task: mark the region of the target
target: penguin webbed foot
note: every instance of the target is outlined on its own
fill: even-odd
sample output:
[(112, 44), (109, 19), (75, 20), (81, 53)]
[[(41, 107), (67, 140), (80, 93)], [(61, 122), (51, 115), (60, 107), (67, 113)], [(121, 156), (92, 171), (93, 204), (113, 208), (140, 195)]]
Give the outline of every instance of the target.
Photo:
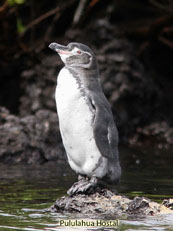
[(95, 188), (96, 188), (97, 184), (98, 181), (96, 177), (93, 176), (89, 181), (88, 178), (82, 177), (84, 176), (80, 176), (78, 177), (79, 181), (74, 183), (71, 188), (67, 191), (67, 194), (71, 196), (71, 195), (80, 194), (89, 194), (93, 193)]

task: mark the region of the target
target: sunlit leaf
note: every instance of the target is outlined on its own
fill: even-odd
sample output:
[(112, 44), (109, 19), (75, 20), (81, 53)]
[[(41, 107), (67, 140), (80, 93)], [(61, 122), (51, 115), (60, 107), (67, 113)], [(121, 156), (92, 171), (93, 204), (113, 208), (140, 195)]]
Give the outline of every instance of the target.
[(24, 0), (15, 0), (15, 3), (18, 4), (22, 4), (26, 1)]
[(26, 0), (7, 0), (9, 5), (12, 6), (16, 4), (21, 4), (25, 3)]

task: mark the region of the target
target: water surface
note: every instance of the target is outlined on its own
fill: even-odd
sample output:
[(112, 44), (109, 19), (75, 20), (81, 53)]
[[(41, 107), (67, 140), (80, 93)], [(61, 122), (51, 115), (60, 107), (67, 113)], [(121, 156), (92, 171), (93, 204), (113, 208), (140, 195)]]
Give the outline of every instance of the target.
[[(45, 209), (51, 206), (56, 199), (66, 194), (67, 190), (77, 178), (75, 173), (69, 168), (68, 164), (63, 164), (50, 163), (40, 166), (6, 165), (0, 165), (0, 231), (17, 230), (61, 230), (57, 225), (58, 220), (63, 219), (77, 219), (73, 214), (60, 214), (47, 212)], [(173, 175), (172, 166), (173, 160), (170, 154), (171, 150), (167, 151), (161, 151), (150, 149), (144, 150), (141, 148), (135, 148), (131, 149), (127, 148), (121, 148), (121, 163), (123, 170), (121, 182), (117, 188), (120, 193), (130, 197), (139, 196), (144, 196), (156, 201), (161, 202), (162, 199), (173, 197)], [(153, 217), (142, 219), (130, 219), (124, 218), (120, 219), (120, 224), (117, 230), (173, 230), (173, 215), (169, 215), (156, 219)], [(104, 228), (99, 230), (109, 230)], [(111, 228), (110, 230), (115, 230)]]

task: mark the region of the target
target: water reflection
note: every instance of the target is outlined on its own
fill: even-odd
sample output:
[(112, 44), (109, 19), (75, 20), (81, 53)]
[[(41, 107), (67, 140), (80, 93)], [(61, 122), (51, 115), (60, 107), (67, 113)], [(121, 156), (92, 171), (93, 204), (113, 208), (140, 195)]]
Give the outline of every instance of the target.
[[(74, 172), (69, 167), (67, 164), (51, 164), (49, 163), (42, 166), (12, 166), (0, 165), (0, 231), (9, 230), (60, 230), (57, 226), (57, 220), (62, 219), (74, 219), (73, 214), (58, 214), (47, 212), (45, 209), (52, 205), (55, 200), (65, 194), (67, 190), (77, 178)], [(123, 194), (127, 195), (131, 197), (138, 196), (145, 196), (159, 201), (165, 198), (173, 197), (173, 176), (171, 155), (165, 152), (158, 155), (158, 152), (153, 153), (153, 150), (143, 151), (140, 149), (129, 149), (123, 148), (121, 151), (121, 161), (123, 169), (123, 173), (121, 183), (118, 187), (118, 191)], [(172, 215), (168, 215), (168, 216), (156, 219), (152, 217), (141, 220), (130, 220), (125, 218), (120, 220), (120, 224), (118, 230), (153, 230), (154, 228), (157, 230), (168, 230), (173, 228), (173, 219)], [(77, 230), (86, 230), (86, 228), (81, 229), (81, 227)], [(62, 230), (67, 228), (62, 227), (61, 230)], [(116, 230), (112, 228), (108, 230)]]

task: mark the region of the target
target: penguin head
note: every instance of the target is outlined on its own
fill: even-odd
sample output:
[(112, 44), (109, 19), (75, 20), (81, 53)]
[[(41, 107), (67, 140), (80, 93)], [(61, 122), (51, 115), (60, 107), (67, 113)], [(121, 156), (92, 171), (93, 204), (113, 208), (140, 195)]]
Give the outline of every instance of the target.
[(61, 59), (65, 65), (66, 66), (87, 68), (88, 69), (96, 67), (97, 65), (95, 54), (93, 52), (89, 47), (83, 44), (72, 42), (74, 43), (70, 43), (66, 46), (61, 45), (56, 43), (51, 43), (49, 46), (49, 48), (55, 51), (60, 55)]

